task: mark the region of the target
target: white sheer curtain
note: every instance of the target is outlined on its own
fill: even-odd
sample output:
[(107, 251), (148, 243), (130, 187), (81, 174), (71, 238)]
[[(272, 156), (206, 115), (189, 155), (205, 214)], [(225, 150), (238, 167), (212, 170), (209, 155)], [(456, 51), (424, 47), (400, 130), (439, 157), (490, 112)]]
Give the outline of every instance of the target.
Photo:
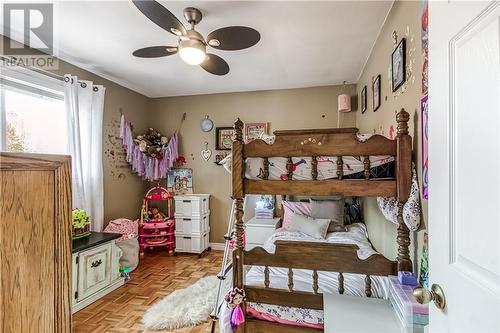
[(102, 231), (104, 215), (103, 170), (102, 157), (103, 116), (105, 88), (100, 85), (95, 85), (90, 81), (79, 81), (77, 76), (65, 75), (65, 96), (69, 133), (69, 151), (72, 157), (73, 208), (79, 208), (87, 211), (91, 219), (93, 231)]

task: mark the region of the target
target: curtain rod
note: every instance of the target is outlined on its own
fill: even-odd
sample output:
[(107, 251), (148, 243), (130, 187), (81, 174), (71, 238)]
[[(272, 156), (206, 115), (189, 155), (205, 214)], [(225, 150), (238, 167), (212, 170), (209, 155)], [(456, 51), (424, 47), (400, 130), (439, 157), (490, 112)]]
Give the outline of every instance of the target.
[[(38, 67), (35, 67), (27, 65), (22, 65), (16, 64), (17, 67), (22, 67), (26, 69), (31, 70), (38, 73), (63, 81), (65, 81), (65, 77), (61, 75), (42, 69)], [(0, 58), (4, 61), (8, 62), (12, 62), (12, 60), (16, 60), (17, 58), (12, 56), (8, 57), (1, 55), (0, 54)], [(77, 81), (82, 84), (83, 82), (79, 80)]]

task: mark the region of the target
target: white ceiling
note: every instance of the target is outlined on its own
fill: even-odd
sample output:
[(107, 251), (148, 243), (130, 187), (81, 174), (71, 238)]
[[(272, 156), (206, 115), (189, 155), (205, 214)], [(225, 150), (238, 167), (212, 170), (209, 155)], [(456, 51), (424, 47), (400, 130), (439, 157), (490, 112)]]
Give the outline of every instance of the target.
[(325, 1), (321, 2), (261, 1), (189, 1), (159, 1), (187, 25), (182, 14), (184, 8), (190, 6), (198, 7), (205, 16), (196, 29), (205, 36), (217, 28), (232, 25), (245, 25), (257, 29), (261, 34), (261, 41), (253, 47), (239, 51), (223, 51), (212, 49), (210, 51), (224, 58), (230, 66), (230, 73), (224, 76), (216, 76), (208, 73), (199, 67), (187, 65), (177, 55), (155, 59), (143, 59), (132, 56), (132, 52), (139, 48), (155, 45), (177, 45), (176, 37), (160, 28), (140, 13), (130, 1), (60, 1), (56, 7), (56, 34), (60, 58), (150, 97), (157, 97), (292, 88), (326, 85), (357, 81), (393, 1)]

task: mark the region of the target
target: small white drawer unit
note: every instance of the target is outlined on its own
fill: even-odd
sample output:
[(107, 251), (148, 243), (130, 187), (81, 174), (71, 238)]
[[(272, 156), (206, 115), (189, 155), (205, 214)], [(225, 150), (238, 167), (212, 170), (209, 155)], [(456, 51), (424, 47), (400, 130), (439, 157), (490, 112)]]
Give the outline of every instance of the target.
[(255, 217), (246, 223), (245, 229), (246, 239), (246, 244), (245, 249), (248, 251), (255, 247), (262, 247), (267, 239), (273, 234), (278, 226), (279, 226), (280, 218), (264, 219), (255, 218)]
[(201, 255), (205, 250), (209, 249), (210, 215), (209, 202), (210, 194), (193, 194), (191, 195), (180, 195), (174, 197), (175, 207), (175, 224), (176, 252), (183, 253), (195, 253)]
[(175, 205), (175, 216), (186, 217), (200, 217), (209, 213), (209, 202), (210, 194), (194, 194), (192, 195), (180, 195), (174, 197)]

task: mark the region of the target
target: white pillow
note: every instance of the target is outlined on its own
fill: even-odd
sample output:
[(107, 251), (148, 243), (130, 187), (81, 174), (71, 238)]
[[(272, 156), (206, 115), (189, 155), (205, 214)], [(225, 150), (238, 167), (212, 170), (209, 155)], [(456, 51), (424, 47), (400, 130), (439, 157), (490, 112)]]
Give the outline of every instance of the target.
[(302, 215), (293, 213), (291, 218), (291, 222), (285, 227), (285, 230), (292, 231), (296, 231), (304, 233), (314, 238), (319, 239), (325, 239), (331, 220), (329, 219), (317, 219)]

